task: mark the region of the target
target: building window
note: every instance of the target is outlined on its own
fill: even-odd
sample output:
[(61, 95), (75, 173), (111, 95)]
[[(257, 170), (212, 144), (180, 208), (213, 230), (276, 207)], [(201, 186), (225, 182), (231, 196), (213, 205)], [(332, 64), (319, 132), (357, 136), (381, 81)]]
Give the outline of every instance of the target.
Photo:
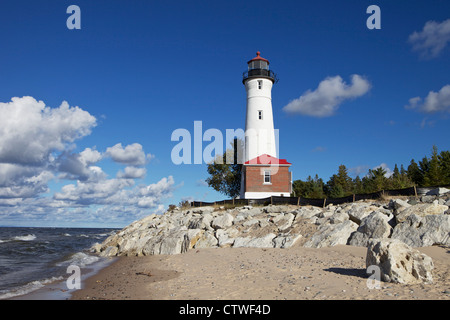
[(258, 119), (261, 120), (263, 119), (263, 111), (262, 110), (258, 110)]
[(262, 87), (263, 81), (261, 80), (257, 80), (258, 82), (258, 89), (262, 89)]
[(265, 170), (264, 173), (264, 184), (271, 184), (271, 172), (267, 170)]

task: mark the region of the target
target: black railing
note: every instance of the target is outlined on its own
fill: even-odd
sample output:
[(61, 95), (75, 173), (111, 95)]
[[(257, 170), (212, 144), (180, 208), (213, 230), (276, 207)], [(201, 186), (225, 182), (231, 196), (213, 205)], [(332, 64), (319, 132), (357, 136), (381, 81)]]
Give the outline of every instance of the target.
[(273, 71), (265, 69), (251, 69), (253, 70), (249, 70), (243, 73), (243, 82), (244, 84), (246, 80), (250, 78), (255, 78), (260, 77), (267, 78), (271, 80), (275, 83), (277, 83), (279, 79), (278, 79), (276, 74)]

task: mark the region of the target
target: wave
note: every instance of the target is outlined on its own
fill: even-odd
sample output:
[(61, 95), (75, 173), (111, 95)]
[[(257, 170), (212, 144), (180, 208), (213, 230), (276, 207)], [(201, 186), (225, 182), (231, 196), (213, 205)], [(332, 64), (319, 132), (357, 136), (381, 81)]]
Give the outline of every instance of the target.
[(80, 252), (73, 254), (69, 259), (63, 262), (57, 264), (57, 266), (63, 266), (76, 265), (79, 267), (85, 267), (85, 266), (96, 262), (100, 260), (100, 258), (96, 256), (90, 255), (87, 254), (82, 252)]
[(4, 293), (0, 293), (0, 300), (10, 298), (27, 294), (39, 289), (43, 287), (48, 284), (58, 281), (60, 281), (64, 279), (63, 277), (51, 277), (53, 278), (37, 281), (33, 281), (27, 284), (20, 287)]
[(33, 234), (29, 234), (25, 236), (17, 236), (12, 238), (12, 240), (21, 241), (32, 241), (36, 239), (36, 236)]

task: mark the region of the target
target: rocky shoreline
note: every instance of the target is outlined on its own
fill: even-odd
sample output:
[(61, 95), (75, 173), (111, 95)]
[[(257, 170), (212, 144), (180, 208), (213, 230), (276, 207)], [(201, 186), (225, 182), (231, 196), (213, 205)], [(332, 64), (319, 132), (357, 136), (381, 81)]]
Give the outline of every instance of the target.
[[(222, 207), (206, 207), (183, 209), (177, 208), (160, 215), (153, 214), (131, 224), (108, 238), (101, 244), (95, 244), (91, 250), (102, 256), (123, 256), (168, 255), (184, 253), (192, 249), (225, 247), (282, 248), (301, 246), (312, 248), (330, 247), (340, 245), (368, 247), (367, 263), (377, 262), (381, 270), (384, 281), (429, 282), (433, 263), (416, 252), (414, 248), (437, 245), (450, 246), (450, 193), (445, 190), (439, 195), (424, 195), (418, 199), (413, 198), (367, 201), (361, 201), (339, 205), (330, 205), (324, 208), (308, 206), (302, 207), (287, 205), (256, 207), (248, 206), (226, 209)], [(382, 263), (386, 260), (395, 260), (398, 267)], [(414, 276), (409, 279), (406, 275), (393, 276), (402, 271)], [(393, 252), (397, 252), (396, 258), (389, 256)]]

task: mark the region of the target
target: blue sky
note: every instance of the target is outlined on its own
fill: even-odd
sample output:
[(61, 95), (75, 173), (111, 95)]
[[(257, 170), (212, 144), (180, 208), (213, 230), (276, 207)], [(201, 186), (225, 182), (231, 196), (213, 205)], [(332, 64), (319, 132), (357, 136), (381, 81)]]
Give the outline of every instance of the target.
[[(241, 81), (248, 62), (258, 49), (281, 80), (272, 89), (274, 122), (280, 133), (280, 157), (292, 162), (294, 180), (317, 174), (326, 181), (336, 172), (340, 164), (345, 164), (352, 174), (366, 175), (368, 169), (382, 165), (389, 168), (428, 156), (434, 144), (441, 150), (450, 150), (450, 2), (443, 1), (257, 1), (164, 1), (39, 1), (3, 0), (0, 8), (0, 225), (47, 226), (122, 227), (137, 219), (154, 212), (161, 213), (170, 203), (177, 204), (183, 199), (211, 201), (227, 198), (205, 186), (206, 164), (173, 164), (170, 153), (177, 142), (171, 141), (172, 131), (183, 128), (194, 134), (194, 121), (202, 121), (203, 131), (215, 127), (225, 134), (226, 129), (245, 128), (246, 93)], [(66, 25), (68, 5), (77, 4), (81, 10), (81, 29), (69, 30)], [(368, 29), (366, 8), (374, 3), (381, 9), (381, 29)]]

